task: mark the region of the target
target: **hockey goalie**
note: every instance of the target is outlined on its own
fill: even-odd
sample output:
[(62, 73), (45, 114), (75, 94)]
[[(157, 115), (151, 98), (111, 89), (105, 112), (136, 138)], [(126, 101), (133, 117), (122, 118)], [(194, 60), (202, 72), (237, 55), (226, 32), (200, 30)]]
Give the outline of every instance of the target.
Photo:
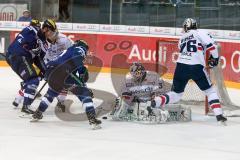
[(134, 62), (130, 68), (130, 73), (127, 74), (124, 82), (121, 89), (121, 94), (116, 100), (114, 109), (110, 112), (110, 116), (112, 120), (125, 121), (136, 121), (146, 123), (163, 123), (171, 121), (186, 121), (191, 120), (191, 113), (190, 109), (181, 107), (180, 105), (175, 106), (171, 106), (165, 107), (166, 111), (160, 108), (151, 108), (151, 101), (156, 95), (163, 94), (171, 90), (171, 84), (162, 80), (159, 75), (155, 72), (145, 70), (145, 68), (142, 64), (138, 62)]

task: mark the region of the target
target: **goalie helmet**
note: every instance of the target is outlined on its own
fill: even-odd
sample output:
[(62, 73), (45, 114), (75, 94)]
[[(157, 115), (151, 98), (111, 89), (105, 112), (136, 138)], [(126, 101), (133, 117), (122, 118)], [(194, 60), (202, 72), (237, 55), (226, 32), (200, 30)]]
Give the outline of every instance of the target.
[(188, 18), (184, 20), (183, 25), (184, 32), (188, 32), (186, 31), (193, 29), (197, 29), (197, 24), (196, 20), (191, 18)]
[(144, 78), (146, 75), (146, 71), (143, 65), (139, 62), (135, 62), (131, 65), (130, 69), (130, 73), (134, 79), (136, 81), (141, 82)]

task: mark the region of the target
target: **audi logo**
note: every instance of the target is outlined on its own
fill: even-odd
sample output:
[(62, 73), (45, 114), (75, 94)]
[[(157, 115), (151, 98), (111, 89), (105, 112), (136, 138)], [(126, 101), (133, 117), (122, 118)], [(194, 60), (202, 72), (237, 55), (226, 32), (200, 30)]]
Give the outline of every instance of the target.
[[(240, 51), (234, 51), (231, 58), (231, 66), (234, 72), (239, 73), (240, 71)], [(237, 59), (238, 64), (236, 67), (234, 64), (234, 60), (237, 55), (238, 57), (238, 61)]]
[(122, 41), (118, 44), (114, 42), (109, 42), (106, 44), (104, 46), (105, 51), (112, 51), (118, 48), (122, 50), (126, 50), (132, 47), (132, 42), (130, 41)]

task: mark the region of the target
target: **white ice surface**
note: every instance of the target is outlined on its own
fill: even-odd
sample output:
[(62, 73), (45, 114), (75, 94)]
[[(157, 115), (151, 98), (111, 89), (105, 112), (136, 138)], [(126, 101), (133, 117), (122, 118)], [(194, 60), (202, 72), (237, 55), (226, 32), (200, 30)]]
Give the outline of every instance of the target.
[[(87, 122), (68, 122), (59, 120), (53, 113), (53, 109), (50, 107), (43, 120), (38, 123), (30, 123), (28, 119), (22, 119), (18, 117), (19, 110), (14, 110), (11, 104), (16, 93), (19, 88), (20, 79), (8, 68), (0, 68), (0, 160), (67, 160), (240, 160), (240, 118), (229, 118), (228, 126), (221, 126), (216, 122), (215, 117), (208, 117), (203, 115), (203, 107), (200, 106), (193, 108), (193, 121), (188, 123), (179, 123), (155, 125), (146, 125), (134, 123), (120, 122), (115, 122), (103, 120), (102, 130), (91, 130)], [(89, 86), (113, 92), (113, 88), (108, 74), (100, 74), (95, 83), (89, 85)], [(235, 103), (240, 103), (240, 91), (231, 89), (231, 95)], [(38, 104), (39, 100), (34, 103), (35, 108)], [(74, 111), (78, 112), (77, 107)]]

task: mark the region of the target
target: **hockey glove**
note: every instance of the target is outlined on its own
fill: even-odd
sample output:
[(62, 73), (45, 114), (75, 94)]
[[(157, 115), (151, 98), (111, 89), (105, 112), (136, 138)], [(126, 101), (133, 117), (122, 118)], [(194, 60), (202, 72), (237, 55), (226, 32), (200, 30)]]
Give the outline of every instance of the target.
[(208, 60), (208, 65), (211, 69), (212, 68), (218, 65), (219, 59), (220, 58), (213, 58), (212, 55), (211, 55)]

